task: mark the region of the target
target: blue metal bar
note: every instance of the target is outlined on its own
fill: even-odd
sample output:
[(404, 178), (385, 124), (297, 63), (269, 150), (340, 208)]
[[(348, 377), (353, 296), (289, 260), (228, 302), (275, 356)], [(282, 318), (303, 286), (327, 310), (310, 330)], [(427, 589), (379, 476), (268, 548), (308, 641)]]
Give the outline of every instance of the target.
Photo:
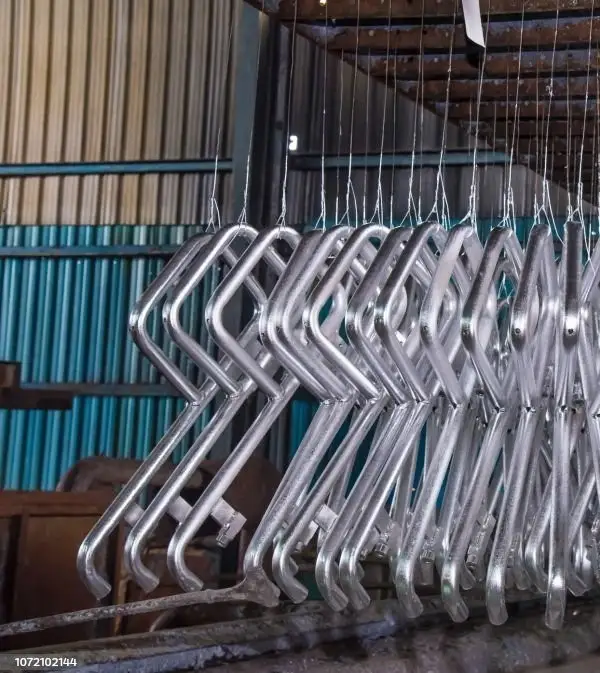
[(0, 258), (18, 258), (22, 259), (39, 258), (135, 258), (144, 257), (170, 258), (180, 246), (168, 244), (163, 246), (149, 245), (97, 245), (83, 246), (79, 245), (67, 246), (34, 246), (30, 247), (12, 246), (0, 246)]
[(208, 159), (188, 160), (132, 161), (114, 162), (92, 162), (46, 163), (0, 164), (0, 178), (15, 177), (44, 177), (67, 176), (100, 175), (178, 174), (211, 173), (215, 171), (215, 163), (217, 172), (231, 172), (233, 164), (232, 159), (224, 159), (206, 158)]
[[(415, 168), (438, 168), (440, 161), (440, 151), (427, 151), (416, 153), (413, 158), (412, 152), (404, 152), (377, 154), (353, 154), (351, 162), (353, 169), (378, 169), (380, 165), (384, 168), (410, 168), (413, 164)], [(350, 164), (350, 155), (328, 155), (324, 157), (318, 154), (295, 154), (291, 153), (289, 157), (289, 169), (296, 171), (320, 171), (323, 163), (325, 170), (347, 169)], [(477, 165), (504, 165), (509, 162), (509, 158), (505, 153), (489, 151), (478, 151), (475, 158), (473, 152), (458, 150), (448, 150), (444, 153), (443, 166), (473, 166), (474, 157)]]

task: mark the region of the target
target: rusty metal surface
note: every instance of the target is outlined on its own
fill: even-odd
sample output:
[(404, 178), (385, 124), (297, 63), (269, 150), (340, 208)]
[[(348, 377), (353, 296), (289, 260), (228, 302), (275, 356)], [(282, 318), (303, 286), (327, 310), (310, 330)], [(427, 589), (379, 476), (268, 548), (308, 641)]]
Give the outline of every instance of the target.
[[(390, 14), (396, 19), (411, 19), (432, 18), (438, 20), (454, 16), (456, 9), (456, 0), (423, 0), (417, 3), (410, 0), (391, 0), (391, 4), (380, 0), (337, 0), (323, 4), (318, 0), (280, 0), (278, 7), (278, 16), (284, 21), (298, 21), (351, 20), (355, 22), (359, 18), (363, 21), (377, 19), (387, 20)], [(557, 9), (573, 13), (578, 12), (589, 15), (594, 4), (594, 0), (537, 0), (527, 3), (526, 11), (528, 15), (555, 14)], [(521, 17), (523, 9), (523, 0), (480, 0), (481, 15)], [(262, 0), (255, 0), (255, 4), (260, 7)]]
[(228, 589), (214, 590), (210, 589), (116, 605), (102, 606), (44, 617), (38, 617), (0, 625), (0, 638), (27, 633), (116, 617), (136, 615), (189, 606), (203, 603), (207, 604), (249, 601), (268, 607), (275, 607), (278, 603), (278, 596), (265, 594), (262, 577), (249, 574), (243, 581)]
[[(540, 119), (544, 129), (549, 117), (553, 120), (579, 118), (587, 117), (590, 139), (595, 126), (594, 117), (596, 113), (596, 101), (554, 101), (550, 104), (547, 102), (523, 101), (519, 103), (519, 120)], [(477, 108), (470, 103), (449, 103), (448, 108), (449, 118), (459, 120), (477, 115), (482, 120), (496, 120), (509, 118), (514, 118), (514, 104), (499, 101), (492, 103), (484, 102)], [(441, 112), (445, 107), (442, 103), (435, 107)]]
[[(451, 47), (456, 55), (464, 52), (467, 46), (464, 32), (451, 24), (431, 25), (422, 30), (420, 26), (382, 26), (363, 28), (349, 27), (337, 27), (325, 28), (321, 26), (299, 25), (298, 31), (332, 51), (345, 51), (352, 53), (358, 48), (360, 53), (383, 54), (389, 53), (402, 54), (435, 53), (447, 54)], [(486, 33), (486, 47), (488, 52), (527, 49), (527, 47), (553, 49), (555, 38), (556, 19), (535, 19), (524, 23), (522, 31), (519, 21), (502, 21), (490, 23)], [(600, 18), (596, 17), (592, 20), (586, 17), (560, 21), (558, 34), (556, 38), (557, 46), (568, 45), (572, 48), (587, 48), (590, 38), (594, 41), (600, 40)]]
[[(512, 101), (513, 106), (517, 96), (519, 101), (542, 100), (546, 97), (549, 87), (553, 87), (553, 100), (559, 100), (583, 98), (587, 95), (591, 98), (595, 98), (597, 94), (597, 84), (595, 79), (588, 79), (585, 75), (567, 77), (543, 77), (530, 79), (502, 78), (485, 80), (481, 93), (481, 101)], [(452, 102), (467, 102), (472, 100), (473, 94), (473, 80), (451, 79), (450, 84), (446, 80), (432, 80), (420, 83), (414, 82), (398, 82), (398, 88), (403, 92), (416, 99), (418, 94), (419, 100), (440, 102), (447, 99)]]
[[(88, 673), (150, 673), (201, 670), (215, 667), (235, 673), (301, 673), (376, 673), (420, 673), (424, 672), (449, 673), (507, 673), (582, 658), (600, 648), (600, 607), (586, 600), (571, 603), (568, 622), (562, 632), (552, 632), (543, 627), (543, 606), (538, 602), (530, 602), (512, 610), (511, 620), (503, 627), (493, 627), (487, 621), (481, 604), (471, 603), (472, 617), (466, 624), (454, 625), (440, 610), (439, 602), (426, 602), (424, 616), (410, 622), (401, 616), (396, 600), (374, 602), (363, 614), (333, 613), (320, 602), (285, 609), (255, 618), (127, 637), (75, 643), (56, 648), (52, 654), (66, 658), (78, 657), (78, 670)], [(30, 650), (26, 654), (34, 655), (41, 651)]]
[[(484, 82), (486, 78), (527, 77), (537, 77), (549, 75), (559, 76), (568, 71), (570, 75), (582, 74), (586, 76), (589, 68), (595, 88), (595, 73), (600, 67), (600, 55), (594, 48), (591, 57), (587, 48), (561, 51), (525, 51), (518, 53), (488, 54), (485, 59), (484, 68)], [(477, 97), (480, 75), (479, 71), (462, 56), (454, 54), (450, 60), (449, 54), (441, 55), (426, 54), (422, 55), (390, 57), (384, 56), (367, 56), (359, 54), (356, 58), (360, 68), (374, 76), (391, 78), (396, 77), (400, 80), (416, 81), (421, 77), (426, 80), (437, 79), (447, 80), (449, 67), (451, 78), (470, 78), (474, 81), (473, 98)], [(348, 54), (348, 60), (352, 60), (353, 54)]]
[[(231, 673), (472, 673), (513, 673), (529, 671), (533, 673), (596, 673), (600, 668), (600, 659), (587, 657), (600, 647), (600, 610), (584, 610), (571, 618), (562, 632), (551, 632), (543, 627), (541, 616), (534, 611), (521, 618), (515, 618), (501, 627), (493, 627), (482, 619), (460, 625), (453, 625), (448, 622), (422, 629), (401, 629), (395, 635), (377, 639), (357, 639), (323, 645), (305, 652), (284, 654), (228, 665), (226, 670)], [(553, 667), (561, 662), (569, 662), (558, 668)], [(539, 666), (552, 666), (542, 670)]]

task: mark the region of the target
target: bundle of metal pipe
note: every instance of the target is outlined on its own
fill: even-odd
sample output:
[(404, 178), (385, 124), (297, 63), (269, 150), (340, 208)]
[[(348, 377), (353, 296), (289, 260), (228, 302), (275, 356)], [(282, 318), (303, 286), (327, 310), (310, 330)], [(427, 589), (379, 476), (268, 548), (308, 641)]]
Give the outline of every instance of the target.
[[(310, 546), (316, 549), (314, 579), (323, 598), (335, 610), (365, 608), (371, 599), (361, 583), (365, 556), (375, 554), (388, 565), (402, 610), (411, 618), (422, 613), (417, 587), (440, 584), (443, 604), (454, 621), (467, 619), (466, 593), (483, 588), (490, 621), (498, 625), (507, 619), (505, 592), (546, 593), (546, 624), (553, 629), (562, 626), (568, 594), (583, 595), (599, 582), (600, 392), (598, 372), (600, 245), (583, 264), (583, 228), (578, 222), (567, 223), (557, 259), (551, 228), (536, 224), (523, 249), (511, 228), (495, 228), (483, 245), (470, 225), (447, 230), (434, 221), (411, 229), (366, 225), (300, 233), (283, 226), (259, 231), (240, 224), (189, 239), (140, 298), (129, 322), (135, 342), (166, 379), (187, 399), (188, 405), (83, 542), (77, 562), (83, 580), (99, 599), (112, 589), (97, 568), (94, 555), (123, 520), (130, 526), (123, 555), (130, 575), (146, 592), (156, 588), (160, 579), (143, 563), (145, 547), (160, 520), (167, 515), (178, 522), (168, 550), (168, 570), (199, 603), (245, 599), (272, 607), (283, 594), (296, 603), (307, 599), (308, 589), (298, 580), (294, 554)], [(219, 542), (224, 546), (236, 538), (246, 519), (223, 499), (227, 489), (302, 387), (321, 403), (245, 553), (243, 580), (234, 587), (208, 591), (185, 564), (185, 549), (209, 517), (220, 524)], [(185, 502), (180, 493), (223, 432), (257, 390), (268, 401), (195, 503)], [(221, 359), (211, 356), (182, 329), (178, 316), (185, 300), (215, 264), (229, 269), (205, 308), (204, 319)], [(219, 400), (211, 419), (156, 496), (142, 507), (145, 488), (216, 396)], [(148, 335), (147, 320), (159, 306), (170, 340), (207, 374), (199, 388), (182, 374)], [(231, 333), (222, 316), (239, 291), (252, 300), (255, 310), (238, 333)], [(347, 420), (350, 427), (335, 451), (330, 446)], [(371, 432), (373, 437), (365, 460), (358, 450)]]

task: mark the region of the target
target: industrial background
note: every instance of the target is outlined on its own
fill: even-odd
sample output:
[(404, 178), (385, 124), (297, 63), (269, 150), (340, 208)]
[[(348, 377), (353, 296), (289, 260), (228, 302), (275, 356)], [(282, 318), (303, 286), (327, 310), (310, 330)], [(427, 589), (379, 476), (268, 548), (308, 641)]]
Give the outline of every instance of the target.
[[(469, 628), (450, 626), (437, 597), (424, 596), (425, 614), (415, 631), (401, 614), (386, 575), (374, 562), (367, 570), (368, 590), (377, 600), (361, 615), (329, 612), (311, 585), (308, 604), (267, 610), (240, 604), (193, 605), (173, 579), (146, 595), (126, 573), (122, 551), (124, 522), (99, 555), (113, 590), (105, 599), (95, 600), (79, 580), (75, 560), (81, 540), (187, 405), (135, 346), (127, 328), (132, 306), (180, 246), (195, 234), (246, 221), (257, 230), (283, 222), (299, 230), (376, 221), (397, 225), (439, 207), (440, 165), (449, 221), (470, 220), (483, 235), (504, 216), (510, 179), (519, 234), (524, 240), (545, 187), (541, 172), (515, 163), (485, 134), (474, 134), (471, 112), (446, 125), (439, 104), (418, 105), (410, 85), (386, 85), (381, 42), (366, 20), (359, 37), (368, 45), (359, 52), (352, 15), (345, 24), (290, 20), (299, 5), (318, 14), (328, 1), (226, 0), (0, 0), (0, 366), (0, 387), (0, 670), (9, 670), (5, 651), (50, 647), (82, 661), (85, 673), (192, 671), (220, 664), (237, 671), (365, 673), (374, 670), (491, 673), (523, 670), (528, 665), (556, 664), (600, 649), (600, 608), (586, 598), (575, 606), (563, 633), (550, 635), (538, 624), (539, 595), (510, 608), (515, 623), (489, 631), (482, 600), (474, 600)], [(255, 527), (319, 405), (300, 392), (270, 431), (261, 458), (227, 496), (233, 507), (254, 509), (248, 528)], [(248, 531), (224, 551), (204, 529), (188, 552), (208, 588), (228, 586), (240, 576)], [(216, 444), (202, 474), (187, 484), (194, 495), (216, 471), (266, 402), (260, 393)], [(182, 326), (209, 352), (213, 347), (204, 324), (204, 309), (220, 278), (214, 270), (182, 309)], [(557, 0), (566, 33), (557, 47), (570, 50), (584, 32), (570, 14), (589, 10), (589, 0)], [(150, 318), (150, 332), (190, 380), (203, 381), (201, 373), (166, 337), (159, 316)], [(574, 198), (563, 185), (550, 185), (551, 212), (559, 224), (573, 211)], [(147, 554), (164, 567), (171, 528), (159, 528)], [(542, 32), (553, 16), (555, 0), (535, 0), (531, 8)], [(440, 101), (445, 90), (443, 43), (431, 49)], [(212, 416), (209, 408), (173, 454), (177, 463)], [(597, 210), (586, 201), (582, 209), (593, 234), (600, 235)], [(489, 0), (512, 20), (520, 14), (514, 0)], [(452, 0), (423, 0), (424, 16), (435, 15), (436, 5), (453, 6)], [(362, 0), (365, 11), (386, 22), (376, 0)], [(246, 308), (238, 302), (226, 317), (238, 326)], [(503, 81), (488, 85), (503, 99)], [(151, 485), (159, 488), (169, 476), (163, 471)], [(267, 486), (258, 495), (253, 491), (259, 477)], [(99, 458), (121, 459), (118, 466), (93, 460)], [(593, 18), (594, 39), (600, 40), (600, 24)], [(370, 74), (371, 63), (380, 68), (378, 78)]]
[[(76, 395), (69, 411), (0, 410), (0, 440), (3, 446), (0, 482), (7, 489), (54, 489), (61, 475), (79, 459), (95, 455), (143, 459), (184, 405), (159, 381), (156, 371), (140, 356), (127, 334), (127, 317), (132, 304), (171, 253), (192, 233), (238, 220), (242, 212), (255, 227), (274, 225), (281, 213), (281, 190), (288, 136), (297, 136), (297, 149), (289, 154), (286, 222), (295, 226), (314, 226), (321, 216), (321, 154), (324, 146), (326, 158), (326, 214), (329, 224), (345, 213), (348, 157), (353, 154), (352, 184), (357, 206), (345, 219), (369, 219), (377, 206), (380, 150), (387, 154), (381, 173), (386, 220), (400, 222), (407, 212), (410, 168), (415, 148), (424, 167), (415, 169), (413, 181), (425, 214), (432, 209), (444, 126), (443, 120), (239, 0), (0, 0), (0, 95), (7, 104), (0, 106), (0, 288), (0, 359), (21, 362), (23, 385)], [(452, 124), (447, 129), (444, 181), (451, 216), (460, 219), (467, 213), (472, 173), (473, 137)], [(479, 175), (478, 220), (501, 217), (506, 158), (491, 152)], [(511, 167), (517, 216), (529, 217), (543, 178), (527, 167)], [(203, 324), (197, 319), (201, 298), (187, 306), (186, 326), (199, 336)], [(567, 211), (565, 190), (554, 187), (553, 212), (558, 218)], [(281, 466), (290, 438), (283, 430), (271, 455)], [(303, 419), (307, 411), (299, 401), (294, 411)]]

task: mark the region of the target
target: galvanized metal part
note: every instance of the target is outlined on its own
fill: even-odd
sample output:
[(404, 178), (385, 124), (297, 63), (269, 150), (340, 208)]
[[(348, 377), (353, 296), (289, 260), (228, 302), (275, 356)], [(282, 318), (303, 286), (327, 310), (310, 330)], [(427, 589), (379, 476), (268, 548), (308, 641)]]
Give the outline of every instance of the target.
[[(483, 248), (471, 226), (459, 226), (448, 232), (435, 221), (411, 229), (388, 230), (378, 225), (297, 233), (282, 226), (256, 232), (245, 225), (231, 227), (185, 246), (153, 285), (147, 312), (170, 286), (174, 291), (164, 306), (167, 330), (173, 341), (207, 372), (211, 394), (218, 387), (226, 393), (221, 406), (156, 496), (144, 507), (136, 500), (169, 453), (154, 449), (147, 469), (134, 476), (105, 520), (125, 520), (133, 527), (125, 544), (125, 558), (134, 580), (147, 591), (160, 582), (142, 561), (145, 544), (162, 517), (168, 514), (179, 523), (168, 549), (168, 569), (196, 603), (246, 599), (267, 606), (277, 605), (281, 590), (298, 603), (309, 596), (293, 555), (309, 545), (315, 545), (314, 579), (327, 604), (335, 610), (368, 608), (371, 599), (364, 582), (364, 560), (373, 553), (389, 568), (403, 614), (415, 619), (423, 609), (417, 586), (436, 584), (436, 571), (441, 577), (441, 602), (455, 622), (469, 616), (463, 592), (484, 589), (490, 622), (501, 625), (507, 618), (506, 597), (510, 589), (526, 593), (533, 587), (547, 595), (547, 626), (561, 628), (568, 594), (580, 596), (592, 590), (600, 576), (598, 490), (600, 471), (596, 348), (600, 335), (594, 321), (600, 296), (597, 251), (588, 264), (582, 263), (582, 225), (574, 221), (565, 224), (565, 238), (559, 261), (549, 225), (535, 225), (524, 252), (511, 228), (495, 227)], [(185, 564), (185, 548), (209, 516), (220, 524), (217, 540), (223, 546), (237, 537), (247, 519), (223, 499), (227, 490), (301, 386), (320, 399), (319, 408), (245, 551), (242, 580), (232, 587), (201, 592), (202, 583)], [(213, 475), (196, 504), (187, 503), (180, 495), (216, 440), (255, 389), (266, 395), (267, 403), (224, 464)], [(211, 335), (226, 359), (218, 363), (178, 327), (177, 316), (183, 300), (220, 255), (232, 268), (208, 303), (205, 316)], [(256, 311), (237, 336), (226, 329), (220, 318), (229, 300), (244, 286), (254, 298)], [(139, 328), (136, 339), (195, 408), (199, 391), (174, 371)], [(275, 286), (266, 293), (254, 268), (266, 263), (277, 275)], [(80, 554), (81, 570), (90, 582), (90, 543), (86, 541)], [(246, 251), (232, 258), (231, 243), (243, 235)], [(346, 436), (335, 451), (329, 448), (347, 419)], [(373, 439), (359, 462), (359, 447), (372, 430)], [(273, 580), (263, 567), (272, 549)], [(290, 254), (280, 253), (284, 241)]]

